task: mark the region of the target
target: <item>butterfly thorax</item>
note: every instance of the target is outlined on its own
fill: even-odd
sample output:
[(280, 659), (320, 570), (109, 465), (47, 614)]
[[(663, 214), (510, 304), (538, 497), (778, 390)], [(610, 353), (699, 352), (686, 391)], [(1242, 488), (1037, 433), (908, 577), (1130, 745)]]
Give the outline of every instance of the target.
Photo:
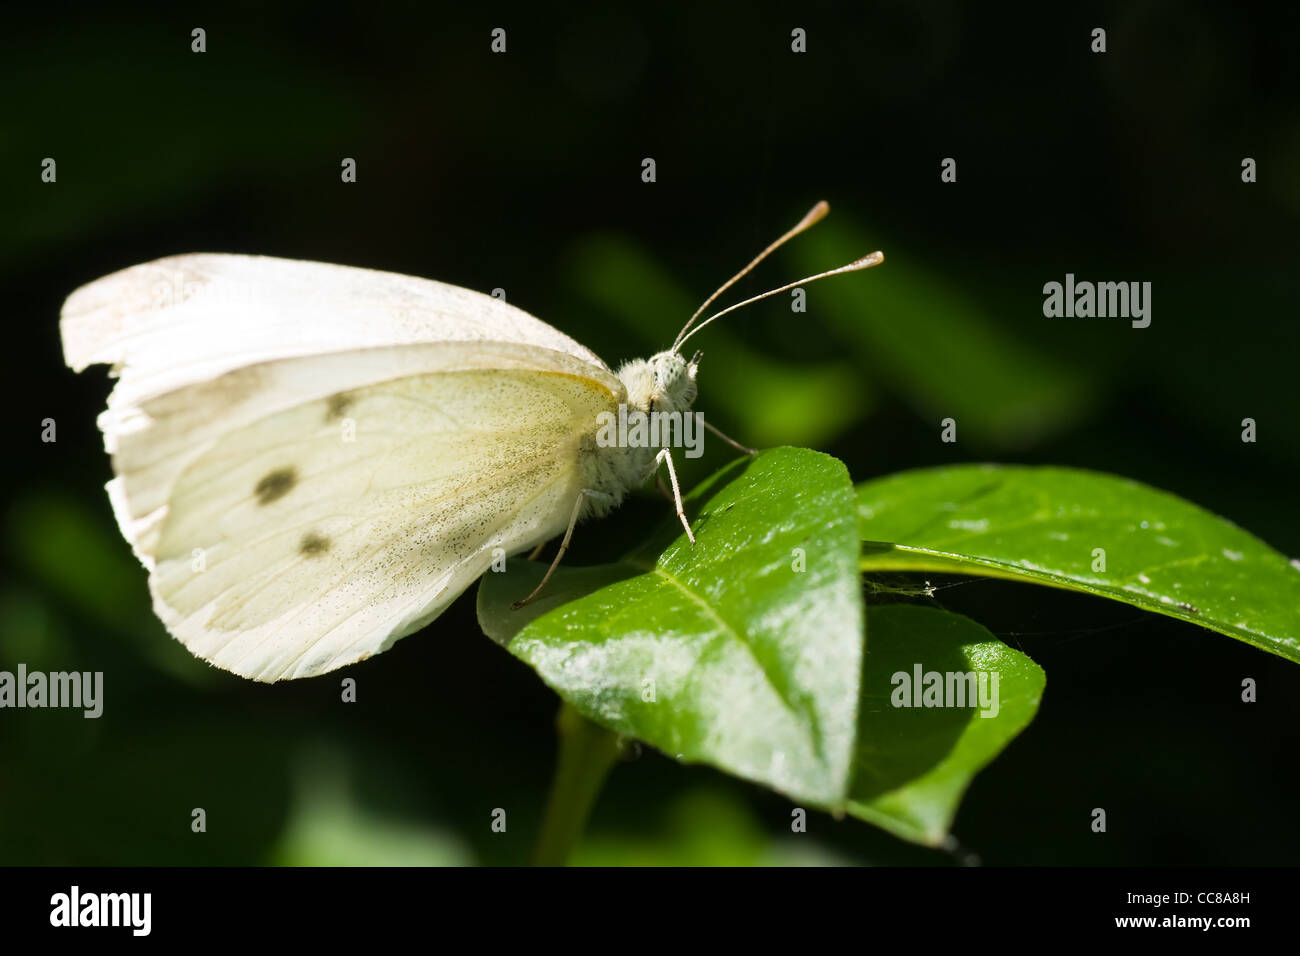
[(629, 491), (647, 479), (662, 448), (669, 447), (668, 436), (681, 433), (682, 419), (689, 414), (698, 391), (696, 382), (697, 360), (688, 361), (676, 352), (669, 351), (625, 363), (616, 374), (626, 390), (626, 398), (613, 419), (605, 418), (591, 437), (594, 454), (582, 456), (589, 464), (586, 477), (587, 487), (606, 496), (589, 498), (584, 511), (586, 515), (602, 516), (619, 504)]

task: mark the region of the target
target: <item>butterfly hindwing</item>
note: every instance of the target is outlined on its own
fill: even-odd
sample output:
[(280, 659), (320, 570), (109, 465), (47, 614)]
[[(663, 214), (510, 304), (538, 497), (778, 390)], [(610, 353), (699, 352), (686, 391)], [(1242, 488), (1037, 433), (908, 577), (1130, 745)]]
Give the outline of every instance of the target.
[(379, 652), (434, 617), (491, 565), (496, 548), (510, 555), (562, 532), (582, 483), (576, 463), (596, 415), (612, 401), (605, 389), (577, 377), (524, 369), (486, 369), (407, 376), (286, 409), (222, 435), (191, 463), (176, 480), (158, 536), (151, 582), (156, 610), (172, 631), (198, 655), (240, 675), (266, 680), (315, 675)]

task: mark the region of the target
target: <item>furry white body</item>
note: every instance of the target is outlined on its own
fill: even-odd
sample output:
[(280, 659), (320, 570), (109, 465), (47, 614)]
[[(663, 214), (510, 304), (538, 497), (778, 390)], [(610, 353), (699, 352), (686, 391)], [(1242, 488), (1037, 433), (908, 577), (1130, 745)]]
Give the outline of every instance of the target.
[[(625, 390), (625, 402), (628, 409), (648, 414), (653, 412), (684, 413), (690, 410), (697, 394), (696, 375), (697, 365), (672, 352), (661, 352), (648, 359), (632, 360), (619, 368), (617, 375)], [(602, 496), (593, 496), (584, 503), (583, 516), (604, 516), (621, 502), (628, 491), (638, 486), (652, 474), (660, 449), (654, 446), (626, 447), (596, 447), (593, 431), (592, 445), (583, 454), (587, 488), (600, 492), (612, 500), (602, 500)]]

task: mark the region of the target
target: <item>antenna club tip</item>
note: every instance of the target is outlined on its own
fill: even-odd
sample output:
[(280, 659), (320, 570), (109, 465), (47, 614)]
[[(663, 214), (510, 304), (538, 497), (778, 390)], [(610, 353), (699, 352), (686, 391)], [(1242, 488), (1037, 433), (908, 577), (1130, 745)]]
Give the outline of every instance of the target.
[(802, 231), (824, 218), (829, 213), (830, 209), (829, 203), (825, 200), (821, 200), (812, 207), (792, 232), (792, 234)]
[(883, 251), (875, 251), (861, 258), (850, 264), (849, 269), (863, 269), (875, 266), (884, 262), (885, 257)]

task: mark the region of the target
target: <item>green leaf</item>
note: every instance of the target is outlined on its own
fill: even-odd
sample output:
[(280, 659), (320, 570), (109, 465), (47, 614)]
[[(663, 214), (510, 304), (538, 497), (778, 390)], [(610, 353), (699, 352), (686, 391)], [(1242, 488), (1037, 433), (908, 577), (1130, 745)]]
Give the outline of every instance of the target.
[(535, 669), (545, 682), (588, 718), (617, 732), (643, 740), (681, 761), (710, 764), (817, 806), (841, 808), (846, 798), (853, 752), (861, 661), (863, 617), (852, 487), (843, 464), (828, 456), (803, 449), (778, 448), (729, 465), (696, 488), (686, 500), (697, 542), (692, 547), (672, 513), (654, 536), (615, 565), (559, 569), (539, 599), (517, 611), (509, 606), (531, 590), (545, 570), (541, 563), (513, 562), (506, 574), (485, 574), (478, 593), (478, 618), (485, 632)]
[(1065, 468), (975, 465), (910, 471), (866, 483), (858, 488), (859, 515), (864, 543), (862, 570), (923, 570), (978, 574), (1049, 585), (1111, 598), (1210, 628), (1300, 663), (1300, 566), (1233, 524), (1171, 494), (1114, 476)]
[[(861, 695), (856, 764), (848, 809), (851, 814), (911, 841), (936, 846), (944, 842), (962, 796), (976, 773), (990, 762), (1035, 717), (1045, 682), (1043, 670), (1029, 658), (995, 639), (986, 629), (967, 618), (937, 609), (902, 604), (868, 608), (870, 635)], [(912, 703), (917, 666), (924, 673), (984, 675), (987, 706), (895, 707), (895, 701)], [(909, 685), (894, 676), (907, 675)]]

